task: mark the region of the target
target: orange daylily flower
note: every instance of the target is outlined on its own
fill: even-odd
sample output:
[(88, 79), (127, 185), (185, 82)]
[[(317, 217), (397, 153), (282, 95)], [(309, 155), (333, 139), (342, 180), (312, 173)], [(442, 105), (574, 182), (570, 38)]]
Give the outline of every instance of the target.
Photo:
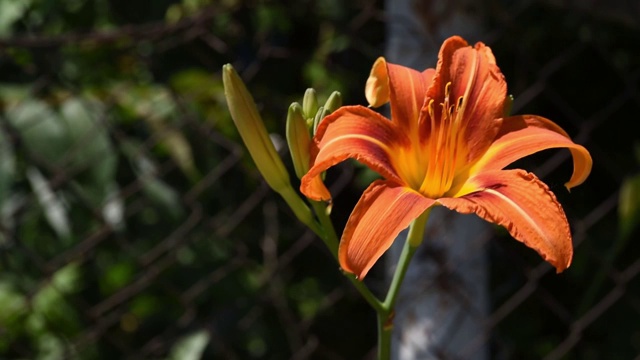
[(331, 195), (320, 179), (320, 174), (330, 167), (349, 158), (354, 158), (382, 175), (384, 179), (374, 181), (365, 191), (353, 211), (344, 230), (339, 249), (339, 260), (342, 268), (362, 279), (403, 229), (430, 207), (440, 205), (464, 214), (473, 213), (488, 221), (505, 227), (513, 237), (536, 251), (560, 273), (570, 265), (573, 253), (570, 230), (564, 211), (549, 188), (533, 174), (520, 169), (503, 170), (505, 166), (525, 156), (549, 148), (569, 148), (574, 162), (573, 174), (565, 186), (569, 189), (582, 183), (591, 171), (592, 158), (585, 148), (571, 141), (567, 133), (550, 120), (534, 115), (504, 116), (506, 96), (506, 83), (489, 47), (479, 42), (471, 48), (461, 37), (451, 37), (445, 41), (440, 51), (437, 67), (420, 72), (379, 59), (374, 64), (366, 86), (366, 96), (372, 108), (390, 102), (392, 121), (364, 106), (344, 106), (323, 120), (316, 131), (311, 150), (312, 166), (301, 180), (301, 192), (313, 200), (331, 200)]

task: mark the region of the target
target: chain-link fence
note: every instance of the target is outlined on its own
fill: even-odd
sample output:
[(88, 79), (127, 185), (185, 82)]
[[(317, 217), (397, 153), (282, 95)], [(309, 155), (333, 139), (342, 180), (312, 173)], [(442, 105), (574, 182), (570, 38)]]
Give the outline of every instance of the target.
[[(371, 63), (383, 53), (386, 18), (382, 2), (303, 1), (299, 2), (182, 1), (151, 4), (113, 1), (0, 1), (0, 146), (0, 359), (104, 359), (191, 358), (348, 359), (372, 357), (376, 334), (374, 314), (341, 275), (323, 243), (296, 221), (289, 209), (261, 180), (244, 149), (226, 111), (219, 69), (229, 61), (240, 71), (261, 108), (269, 129), (283, 135), (286, 110), (291, 101), (300, 101), (305, 88), (313, 85), (322, 96), (339, 89), (346, 103), (364, 103), (363, 88)], [(553, 189), (566, 210), (574, 234), (575, 256), (572, 268), (557, 277), (536, 254), (499, 231), (487, 243), (491, 261), (491, 313), (486, 332), (469, 343), (470, 349), (488, 344), (495, 359), (640, 359), (640, 253), (635, 245), (640, 156), (634, 122), (640, 106), (640, 31), (631, 12), (593, 11), (532, 2), (510, 6), (488, 2), (491, 31), (486, 37), (515, 97), (514, 113), (536, 113), (554, 120), (593, 154), (594, 168), (588, 181), (568, 194), (562, 186), (571, 173), (568, 151), (546, 152), (524, 161)], [(335, 199), (332, 216), (338, 229), (343, 226), (362, 189), (360, 166), (348, 163), (327, 174)], [(384, 289), (383, 272), (376, 269), (366, 280), (374, 289)]]

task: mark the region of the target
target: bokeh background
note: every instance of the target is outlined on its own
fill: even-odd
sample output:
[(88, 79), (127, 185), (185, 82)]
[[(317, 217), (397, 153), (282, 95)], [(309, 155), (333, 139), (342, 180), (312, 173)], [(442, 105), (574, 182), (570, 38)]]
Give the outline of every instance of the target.
[[(292, 101), (301, 101), (305, 88), (314, 87), (323, 99), (337, 89), (348, 104), (365, 104), (363, 89), (372, 62), (384, 52), (387, 18), (383, 1), (295, 0), (285, 1), (199, 0), (168, 1), (76, 0), (0, 0), (0, 359), (347, 359), (374, 358), (376, 337), (374, 314), (345, 280), (320, 240), (299, 224), (284, 203), (264, 184), (244, 149), (227, 112), (220, 73), (223, 64), (232, 63), (246, 81), (269, 128), (282, 142), (286, 110)], [(562, 186), (572, 172), (568, 151), (548, 151), (517, 163), (535, 172), (552, 188), (565, 208), (574, 233), (575, 255), (573, 266), (559, 277), (532, 251), (514, 241), (500, 228), (487, 245), (491, 266), (491, 314), (482, 337), (494, 359), (640, 359), (640, 248), (637, 244), (640, 209), (640, 146), (637, 128), (640, 106), (640, 9), (629, 1), (625, 6), (580, 6), (560, 1), (486, 1), (486, 16), (491, 29), (483, 40), (491, 46), (515, 98), (514, 112), (541, 114), (559, 123), (576, 141), (588, 147), (595, 161), (589, 181), (568, 193)], [(333, 219), (342, 228), (368, 177), (360, 166), (350, 162), (327, 174), (335, 196)], [(366, 279), (369, 286), (380, 292), (385, 289), (384, 273), (379, 267)]]

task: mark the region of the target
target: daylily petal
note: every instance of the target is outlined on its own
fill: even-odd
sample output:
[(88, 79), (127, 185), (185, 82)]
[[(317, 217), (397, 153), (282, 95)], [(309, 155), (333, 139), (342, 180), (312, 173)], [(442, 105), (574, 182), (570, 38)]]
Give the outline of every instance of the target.
[(365, 95), (371, 107), (378, 107), (390, 101), (391, 103), (391, 113), (392, 121), (397, 122), (401, 126), (407, 129), (417, 123), (419, 115), (425, 99), (426, 92), (432, 80), (435, 70), (431, 69), (427, 69), (422, 73), (404, 66), (388, 63), (382, 56), (375, 61), (365, 87)]
[[(445, 118), (442, 113), (451, 109), (443, 109), (443, 103), (456, 110), (453, 129), (464, 129), (463, 142), (467, 151), (467, 160), (472, 161), (485, 151), (498, 130), (503, 113), (504, 103), (506, 96), (506, 82), (496, 63), (490, 48), (481, 43), (477, 43), (474, 47), (470, 47), (463, 39), (456, 37), (452, 37), (445, 42), (440, 52), (438, 65), (435, 78), (426, 95), (434, 101), (433, 112), (437, 127), (439, 121)], [(422, 120), (421, 130), (422, 136), (426, 138), (430, 134), (438, 132), (431, 129), (431, 121)]]
[(458, 111), (457, 116), (461, 117), (462, 126), (464, 126), (464, 142), (469, 151), (467, 161), (472, 161), (479, 157), (487, 148), (497, 133), (503, 116), (504, 104), (506, 97), (507, 86), (503, 75), (497, 66), (490, 48), (481, 43), (477, 43), (474, 48), (469, 47), (461, 48), (454, 53), (450, 70), (451, 82), (450, 97), (449, 101), (455, 104), (459, 103), (462, 96), (462, 104)]
[(365, 95), (370, 106), (375, 108), (383, 105), (389, 102), (390, 96), (390, 91), (386, 60), (382, 57), (380, 57), (374, 62), (365, 86)]
[(397, 185), (389, 181), (377, 180), (366, 189), (353, 211), (346, 225), (339, 247), (339, 261), (342, 268), (346, 271), (355, 274), (360, 280), (364, 278), (374, 264), (391, 245), (398, 234), (427, 209), (434, 204), (435, 200), (427, 198), (409, 188)]
[(446, 84), (451, 81), (451, 75), (448, 69), (450, 70), (453, 59), (453, 55), (457, 50), (468, 46), (468, 44), (465, 40), (458, 36), (453, 36), (447, 39), (446, 39), (441, 48), (438, 55), (438, 61), (435, 74), (430, 87), (428, 88), (427, 95), (430, 98), (442, 101), (444, 97), (444, 89)]
[(563, 271), (570, 265), (573, 251), (569, 226), (564, 211), (549, 188), (534, 175), (523, 170), (498, 170), (481, 173), (469, 180), (475, 184), (478, 191), (466, 195), (460, 198), (442, 198), (437, 201), (450, 209), (463, 213), (475, 213), (482, 218), (488, 221), (505, 227), (514, 238), (535, 250), (547, 261), (556, 268), (558, 273)]
[(484, 155), (471, 167), (470, 174), (491, 170), (499, 170), (519, 159), (545, 149), (556, 148), (568, 148), (571, 152), (574, 163), (574, 169), (571, 179), (564, 185), (569, 189), (578, 185), (585, 181), (592, 168), (592, 159), (588, 151), (583, 146), (573, 143), (566, 132), (553, 122), (540, 116), (528, 115), (506, 117), (496, 138)]
[(349, 158), (355, 159), (365, 164), (386, 178), (402, 184), (402, 181), (394, 169), (390, 160), (393, 146), (407, 141), (405, 136), (396, 125), (381, 115), (367, 108), (360, 106), (344, 106), (325, 118), (320, 124), (314, 138), (314, 146), (311, 150), (312, 168), (302, 177), (300, 191), (312, 200), (330, 200), (330, 194), (322, 182), (318, 180), (321, 173), (330, 167)]

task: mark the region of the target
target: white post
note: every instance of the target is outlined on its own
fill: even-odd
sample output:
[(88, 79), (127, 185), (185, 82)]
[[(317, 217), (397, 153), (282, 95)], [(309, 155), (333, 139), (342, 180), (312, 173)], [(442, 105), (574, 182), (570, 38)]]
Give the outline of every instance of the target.
[[(413, 259), (402, 287), (397, 303), (392, 344), (393, 359), (462, 359), (483, 360), (488, 359), (488, 348), (484, 342), (486, 318), (489, 312), (488, 273), (485, 246), (491, 234), (491, 226), (474, 215), (460, 215), (442, 208), (437, 208), (432, 211), (426, 230), (424, 242)], [(460, 35), (471, 43), (481, 40), (482, 20), (481, 9), (473, 9), (474, 2), (467, 0), (436, 0), (432, 1), (410, 0), (386, 0), (387, 31), (386, 57), (389, 62), (401, 64), (420, 70), (435, 66), (440, 45), (445, 38), (455, 34)], [(405, 230), (394, 244), (387, 258), (388, 270), (391, 275), (407, 235)]]

